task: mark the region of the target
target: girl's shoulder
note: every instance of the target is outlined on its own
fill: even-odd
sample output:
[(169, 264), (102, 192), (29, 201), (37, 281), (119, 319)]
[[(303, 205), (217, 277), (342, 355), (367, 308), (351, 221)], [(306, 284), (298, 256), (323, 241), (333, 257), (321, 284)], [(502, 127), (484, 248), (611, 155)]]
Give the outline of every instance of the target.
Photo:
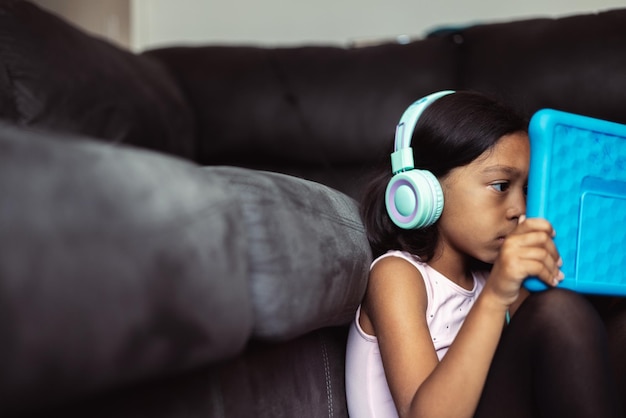
[(399, 250), (391, 250), (381, 255), (375, 259), (371, 262), (370, 270), (374, 269), (377, 265), (393, 263), (395, 261), (399, 260), (403, 260), (407, 262), (413, 266), (420, 274), (422, 276), (428, 275), (430, 273), (428, 271), (430, 267), (417, 256), (408, 252)]
[(375, 259), (371, 265), (370, 283), (374, 279), (380, 285), (385, 286), (389, 286), (401, 291), (406, 291), (405, 296), (413, 296), (417, 295), (421, 299), (423, 295), (430, 297), (431, 291), (428, 287), (429, 278), (432, 268), (417, 256), (407, 252), (398, 250), (391, 250)]
[(392, 257), (401, 258), (416, 266), (425, 266), (427, 263), (422, 262), (418, 256), (412, 254), (405, 251), (397, 250), (389, 250), (372, 261), (371, 268), (372, 268), (382, 260)]
[(430, 292), (426, 289), (423, 270), (425, 265), (419, 258), (409, 253), (401, 251), (390, 251), (374, 259), (372, 264), (364, 304), (366, 312), (377, 317), (379, 322), (383, 318), (399, 318), (407, 315), (411, 312), (418, 317), (424, 314), (428, 303), (428, 296)]

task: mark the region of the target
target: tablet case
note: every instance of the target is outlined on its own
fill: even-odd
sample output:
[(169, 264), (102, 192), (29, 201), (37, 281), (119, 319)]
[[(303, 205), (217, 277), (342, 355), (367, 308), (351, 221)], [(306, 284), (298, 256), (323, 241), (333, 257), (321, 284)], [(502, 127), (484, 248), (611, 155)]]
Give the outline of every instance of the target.
[[(566, 277), (558, 286), (587, 294), (626, 295), (626, 125), (550, 109), (542, 109), (532, 116), (529, 127), (531, 154), (527, 203), (527, 217), (543, 217), (551, 222), (556, 231), (555, 243), (564, 262), (562, 269)], [(523, 285), (531, 291), (539, 291), (548, 287), (536, 278), (528, 278)]]

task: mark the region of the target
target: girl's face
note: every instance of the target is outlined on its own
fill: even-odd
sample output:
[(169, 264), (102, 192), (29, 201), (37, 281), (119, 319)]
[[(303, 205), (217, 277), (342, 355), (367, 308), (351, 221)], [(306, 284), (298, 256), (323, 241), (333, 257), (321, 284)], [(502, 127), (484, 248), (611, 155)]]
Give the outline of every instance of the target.
[(465, 259), (469, 256), (487, 263), (494, 263), (505, 237), (514, 229), (520, 216), (525, 213), (526, 201), (526, 190), (530, 153), (529, 139), (526, 133), (520, 132), (503, 136), (492, 149), (488, 150), (468, 165), (456, 168), (440, 180), (444, 194), (444, 208), (438, 227), (443, 254), (447, 256), (455, 256)]

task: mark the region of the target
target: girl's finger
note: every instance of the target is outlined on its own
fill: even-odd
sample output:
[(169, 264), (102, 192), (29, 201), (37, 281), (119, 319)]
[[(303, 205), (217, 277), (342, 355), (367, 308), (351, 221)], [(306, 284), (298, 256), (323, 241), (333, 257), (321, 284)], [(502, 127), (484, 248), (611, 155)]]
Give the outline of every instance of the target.
[(520, 251), (519, 257), (521, 261), (534, 263), (535, 268), (539, 268), (539, 271), (533, 272), (531, 271), (527, 273), (530, 275), (536, 275), (543, 274), (545, 279), (551, 282), (555, 279), (563, 278), (563, 274), (560, 269), (562, 262), (560, 257), (556, 258), (544, 249), (535, 247), (531, 247)]
[(555, 273), (550, 269), (549, 269), (544, 265), (542, 269), (536, 274), (534, 276), (538, 278), (549, 286), (557, 286), (564, 278), (563, 272), (559, 270)]
[(535, 247), (543, 249), (556, 261), (561, 258), (552, 238), (545, 232), (541, 231), (533, 231), (522, 234), (517, 234), (513, 236), (508, 236), (506, 244), (507, 246), (519, 248), (528, 248)]
[[(523, 233), (533, 231), (541, 231), (546, 232), (549, 236), (554, 237), (557, 235), (551, 224), (546, 220), (542, 218), (526, 218), (524, 215), (523, 221), (518, 222), (518, 228), (515, 230), (519, 233)], [(522, 219), (522, 217), (519, 218)]]

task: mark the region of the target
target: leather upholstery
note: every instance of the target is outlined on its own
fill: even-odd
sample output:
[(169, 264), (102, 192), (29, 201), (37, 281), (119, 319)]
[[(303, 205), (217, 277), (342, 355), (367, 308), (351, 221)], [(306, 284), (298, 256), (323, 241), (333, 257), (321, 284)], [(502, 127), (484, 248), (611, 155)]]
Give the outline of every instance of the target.
[(27, 1), (0, 0), (0, 333), (0, 416), (182, 417), (347, 417), (343, 378), (346, 327), (364, 293), (371, 256), (356, 204), (372, 165), (388, 163), (395, 125), (404, 108), (418, 97), (440, 89), (475, 89), (498, 95), (529, 115), (545, 106), (626, 123), (626, 9), (555, 19), (538, 19), (446, 29), (405, 45), (389, 43), (355, 49), (326, 45), (279, 48), (252, 46), (176, 46), (133, 54), (92, 36)]

